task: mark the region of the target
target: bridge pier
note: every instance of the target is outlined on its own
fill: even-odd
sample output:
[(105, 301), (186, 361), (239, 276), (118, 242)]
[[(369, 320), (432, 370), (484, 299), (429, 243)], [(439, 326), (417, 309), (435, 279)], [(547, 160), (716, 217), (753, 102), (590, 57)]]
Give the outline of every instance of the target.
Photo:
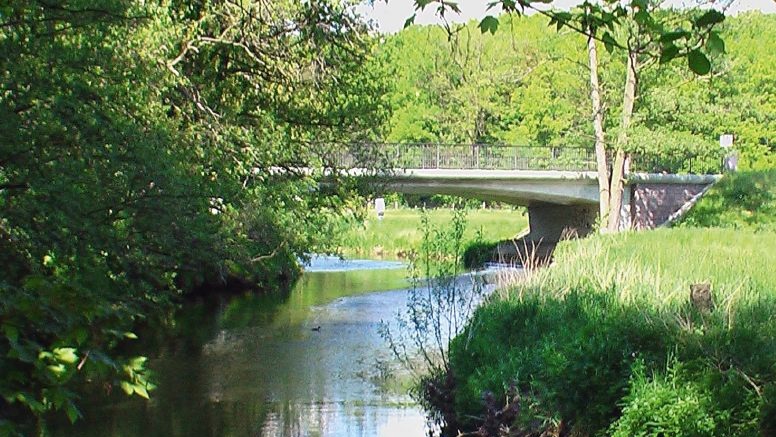
[(542, 264), (548, 261), (557, 243), (563, 239), (583, 237), (593, 232), (594, 225), (598, 214), (597, 205), (563, 205), (544, 203), (538, 203), (527, 206), (529, 221), (529, 232), (518, 239), (500, 243), (497, 248), (498, 258), (503, 262), (524, 264)]

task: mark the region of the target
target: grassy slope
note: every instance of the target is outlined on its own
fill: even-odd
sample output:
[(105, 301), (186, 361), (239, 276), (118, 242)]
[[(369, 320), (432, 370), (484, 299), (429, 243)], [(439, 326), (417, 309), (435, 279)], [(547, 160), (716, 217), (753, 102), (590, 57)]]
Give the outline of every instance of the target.
[[(460, 415), (482, 415), (481, 395), (488, 390), (502, 395), (508, 385), (515, 383), (523, 395), (523, 426), (550, 417), (572, 423), (582, 435), (704, 435), (713, 436), (776, 435), (776, 321), (773, 316), (776, 299), (776, 171), (729, 175), (709, 192), (682, 221), (681, 228), (600, 236), (560, 244), (554, 264), (507, 290), (480, 309), (468, 329), (451, 347), (452, 364), (458, 387), (454, 402)], [(715, 310), (705, 315), (690, 304), (690, 284), (711, 282)]]
[(740, 172), (727, 176), (713, 187), (709, 191), (688, 213), (681, 221), (683, 226), (704, 227), (727, 227), (765, 229), (776, 229), (776, 169), (772, 170), (756, 172)]
[[(382, 222), (377, 220), (372, 210), (363, 227), (353, 227), (342, 238), (342, 250), (345, 255), (356, 256), (381, 256), (392, 258), (416, 248), (422, 240), (422, 232), (420, 228), (422, 211), (417, 209), (388, 209)], [(465, 240), (470, 241), (475, 239), (477, 232), (481, 232), (484, 241), (498, 241), (512, 237), (524, 230), (527, 226), (527, 218), (521, 211), (488, 209), (471, 210), (467, 215), (468, 225)], [(438, 227), (449, 222), (452, 216), (451, 209), (428, 209), (430, 225)]]

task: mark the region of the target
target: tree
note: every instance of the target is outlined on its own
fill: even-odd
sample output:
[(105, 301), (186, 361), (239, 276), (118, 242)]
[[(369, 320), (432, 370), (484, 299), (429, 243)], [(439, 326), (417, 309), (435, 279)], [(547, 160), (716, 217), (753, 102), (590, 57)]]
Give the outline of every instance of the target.
[[(603, 176), (610, 174), (602, 144), (604, 139), (601, 120), (597, 118), (603, 109), (595, 101), (599, 91), (591, 90), (596, 134), (596, 150), (599, 181), (601, 228), (611, 231), (620, 229), (620, 213), (628, 156), (625, 150), (631, 125), (637, 94), (638, 77), (642, 68), (655, 62), (666, 63), (676, 58), (685, 58), (691, 71), (702, 76), (710, 72), (711, 64), (703, 49), (710, 53), (724, 51), (724, 42), (714, 27), (725, 19), (724, 14), (714, 9), (703, 11), (692, 11), (687, 14), (665, 14), (658, 8), (663, 1), (636, 0), (626, 3), (608, 0), (599, 4), (586, 1), (570, 12), (547, 11), (536, 7), (535, 3), (547, 3), (527, 0), (501, 0), (491, 4), (491, 8), (497, 5), (505, 12), (520, 15), (531, 9), (550, 18), (550, 25), (556, 25), (558, 30), (565, 27), (584, 35), (590, 40), (588, 51), (590, 57), (591, 87), (597, 82), (597, 53), (595, 49), (595, 39), (604, 44), (608, 51), (619, 49), (626, 51), (626, 76), (623, 91), (621, 122), (614, 149), (614, 160), (611, 166), (611, 175), (604, 183)], [(424, 0), (415, 0), (416, 9), (423, 9), (431, 5), (436, 6), (437, 12), (442, 17), (450, 11), (460, 12), (456, 2)], [(499, 19), (489, 14), (481, 20), (479, 26), (482, 32), (495, 33), (499, 27)]]
[[(311, 250), (326, 250), (328, 234), (341, 211), (351, 206), (356, 183), (343, 177), (321, 185), (325, 173), (337, 164), (338, 142), (373, 137), (383, 121), (383, 69), (372, 55), (374, 41), (367, 33), (368, 28), (340, 2), (167, 2), (92, 0), (45, 1), (33, 0), (0, 4), (0, 73), (3, 77), (0, 100), (0, 434), (44, 432), (46, 415), (59, 410), (76, 421), (78, 393), (98, 387), (119, 387), (127, 393), (147, 397), (153, 386), (148, 380), (143, 359), (124, 352), (138, 324), (165, 318), (179, 296), (199, 286), (237, 279), (261, 288), (295, 273), (297, 257)], [(311, 175), (299, 170), (305, 167), (316, 169)]]

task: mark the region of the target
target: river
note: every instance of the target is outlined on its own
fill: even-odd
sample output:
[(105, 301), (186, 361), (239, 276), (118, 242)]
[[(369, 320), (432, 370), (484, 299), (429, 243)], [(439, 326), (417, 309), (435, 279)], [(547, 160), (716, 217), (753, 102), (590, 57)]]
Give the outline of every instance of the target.
[(60, 425), (53, 435), (116, 437), (187, 436), (421, 436), (427, 433), (423, 414), (407, 395), (400, 379), (392, 378), (384, 365), (392, 357), (378, 331), (381, 320), (392, 320), (405, 305), (407, 296), (406, 270), (401, 263), (385, 261), (341, 261), (334, 258), (316, 257), (290, 293), (262, 295), (248, 294), (218, 301), (188, 303), (181, 309), (169, 337), (148, 353), (158, 386), (152, 393), (150, 401), (115, 393), (106, 401), (85, 401), (84, 418), (73, 425)]

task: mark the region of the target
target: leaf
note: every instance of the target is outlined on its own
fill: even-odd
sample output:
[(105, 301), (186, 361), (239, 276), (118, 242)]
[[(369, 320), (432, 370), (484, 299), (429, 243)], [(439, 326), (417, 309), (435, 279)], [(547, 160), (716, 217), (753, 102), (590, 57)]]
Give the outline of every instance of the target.
[(688, 61), (689, 67), (693, 72), (699, 75), (704, 75), (709, 73), (711, 69), (711, 65), (709, 60), (703, 53), (696, 49), (689, 52), (687, 57)]
[(565, 12), (555, 12), (547, 26), (552, 26), (553, 24), (557, 24), (557, 30), (559, 30), (570, 21), (572, 17), (571, 13)]
[(406, 20), (404, 24), (404, 28), (406, 28), (414, 24), (416, 18), (416, 14), (414, 14)]
[(709, 36), (706, 42), (706, 47), (709, 53), (717, 54), (721, 54), (725, 53), (725, 45), (724, 41), (717, 32), (712, 32)]
[(51, 365), (47, 366), (47, 369), (53, 374), (57, 377), (60, 377), (65, 374), (67, 370), (65, 366), (62, 364), (57, 364), (55, 365)]
[(685, 37), (689, 36), (689, 32), (682, 29), (678, 29), (673, 31), (664, 33), (661, 35), (660, 40), (661, 43), (669, 43)]
[(609, 32), (605, 32), (602, 37), (602, 42), (603, 42), (606, 49), (609, 53), (612, 53), (614, 49), (618, 44), (616, 40), (614, 38)]
[(16, 343), (18, 340), (19, 333), (18, 329), (14, 326), (6, 324), (2, 325), (2, 329), (6, 337), (10, 343)]
[(713, 9), (711, 9), (698, 18), (694, 23), (696, 27), (704, 27), (716, 24), (721, 22), (725, 20), (725, 15), (722, 13)]
[(66, 363), (71, 364), (75, 363), (78, 359), (75, 348), (71, 348), (55, 348), (53, 351), (54, 356), (58, 361)]
[[(516, 1), (514, 0), (501, 0), (501, 4), (503, 11), (508, 12), (514, 12), (517, 10), (516, 5)], [(495, 2), (490, 4), (492, 5), (488, 8), (490, 9), (494, 4), (499, 2)]]
[(134, 384), (133, 386), (134, 388), (134, 392), (140, 396), (146, 399), (149, 399), (149, 395), (146, 388), (143, 384)]
[(134, 391), (133, 385), (126, 381), (121, 381), (120, 385), (123, 391), (128, 395), (133, 395)]
[(651, 15), (644, 9), (640, 9), (639, 11), (634, 14), (634, 18), (637, 23), (642, 26), (645, 26), (651, 22)]
[(76, 422), (80, 417), (82, 417), (81, 413), (78, 409), (73, 402), (68, 402), (68, 403), (65, 408), (65, 411), (68, 418), (71, 423), (71, 424)]
[(142, 370), (147, 360), (147, 357), (141, 356), (140, 356), (132, 358), (129, 362), (130, 368), (135, 371)]
[(498, 28), (499, 24), (499, 20), (493, 16), (490, 15), (483, 18), (479, 25), (480, 29), (482, 33), (489, 32), (494, 35)]
[(678, 56), (679, 52), (679, 48), (672, 44), (668, 45), (662, 47), (659, 63), (664, 64), (669, 62)]

